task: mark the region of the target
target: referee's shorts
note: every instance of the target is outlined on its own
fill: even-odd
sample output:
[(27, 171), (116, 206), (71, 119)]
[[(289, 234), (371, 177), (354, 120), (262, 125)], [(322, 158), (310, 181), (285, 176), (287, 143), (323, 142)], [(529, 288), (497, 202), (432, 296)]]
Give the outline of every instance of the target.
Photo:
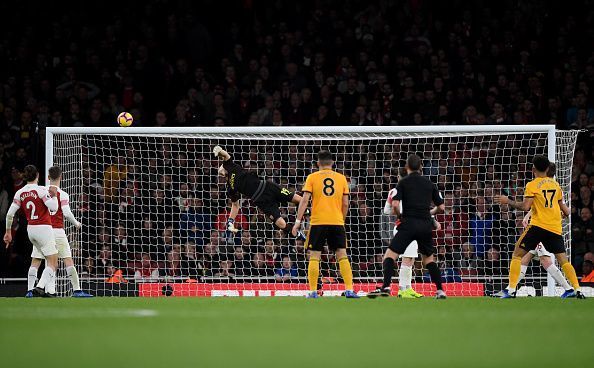
[(427, 219), (405, 218), (398, 227), (398, 231), (393, 238), (389, 247), (389, 249), (399, 254), (403, 254), (411, 242), (416, 241), (418, 244), (418, 249), (421, 254), (425, 256), (430, 256), (436, 253), (436, 250), (433, 243), (433, 235), (432, 237), (433, 225), (431, 219)]

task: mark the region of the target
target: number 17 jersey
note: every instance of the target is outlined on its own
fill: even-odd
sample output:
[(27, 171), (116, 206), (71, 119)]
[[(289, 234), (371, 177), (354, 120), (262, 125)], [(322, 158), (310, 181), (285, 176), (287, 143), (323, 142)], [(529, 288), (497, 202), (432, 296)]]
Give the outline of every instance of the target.
[(308, 175), (302, 191), (311, 193), (312, 201), (312, 207), (310, 225), (345, 225), (342, 209), (343, 196), (349, 194), (349, 189), (347, 180), (344, 175), (329, 169), (324, 169)]
[(526, 185), (525, 192), (525, 197), (534, 199), (531, 207), (532, 213), (530, 224), (544, 229), (560, 235), (562, 234), (562, 225), (561, 210), (558, 203), (563, 199), (562, 191), (560, 185), (553, 178), (545, 177), (539, 177), (531, 181)]

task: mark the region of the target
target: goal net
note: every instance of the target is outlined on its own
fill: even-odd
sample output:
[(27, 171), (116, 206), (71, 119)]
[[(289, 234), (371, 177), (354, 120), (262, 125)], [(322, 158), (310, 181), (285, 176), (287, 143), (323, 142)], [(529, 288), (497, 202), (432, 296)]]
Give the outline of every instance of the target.
[[(437, 217), (443, 228), (434, 233), (438, 263), (443, 273), (446, 291), (451, 295), (470, 296), (487, 295), (507, 286), (507, 270), (515, 242), (522, 229), (523, 213), (493, 205), (493, 196), (502, 193), (521, 199), (524, 186), (532, 178), (530, 161), (535, 154), (547, 155), (557, 162), (557, 177), (568, 199), (576, 131), (556, 131), (549, 126), (457, 127), (332, 128), (222, 128), (167, 129), (131, 128), (94, 129), (48, 128), (48, 165), (57, 164), (64, 169), (62, 188), (70, 194), (74, 215), (82, 221), (82, 229), (77, 232), (71, 227), (66, 228), (84, 287), (99, 295), (269, 296), (274, 295), (304, 295), (307, 285), (307, 261), (303, 243), (284, 235), (245, 198), (235, 226), (242, 230), (235, 235), (223, 229), (230, 209), (223, 180), (216, 175), (219, 161), (212, 156), (212, 146), (219, 144), (229, 151), (235, 160), (267, 180), (300, 193), (306, 175), (316, 170), (315, 155), (320, 149), (328, 149), (335, 154), (336, 170), (345, 174), (350, 182), (350, 207), (347, 219), (348, 245), (357, 291), (370, 291), (381, 278), (381, 258), (390, 240), (395, 219), (382, 213), (388, 190), (396, 185), (398, 171), (410, 153), (418, 153), (423, 159), (423, 173), (436, 183), (445, 197), (446, 213)], [(321, 265), (320, 287), (326, 295), (339, 295), (343, 289), (337, 265), (332, 254), (325, 252)], [(546, 273), (534, 259), (523, 285), (541, 295), (546, 287)], [(418, 261), (414, 269), (414, 289), (429, 295), (434, 291), (426, 272)], [(297, 207), (283, 204), (281, 208), (283, 216), (293, 223)], [(58, 289), (68, 296), (69, 284), (62, 271)], [(564, 233), (567, 249), (570, 244), (569, 222), (565, 222)]]

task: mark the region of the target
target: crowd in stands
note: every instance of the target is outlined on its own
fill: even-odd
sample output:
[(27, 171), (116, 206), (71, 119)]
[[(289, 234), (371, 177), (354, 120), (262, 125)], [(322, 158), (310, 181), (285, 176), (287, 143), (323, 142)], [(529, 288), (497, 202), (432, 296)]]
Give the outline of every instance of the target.
[[(132, 112), (135, 126), (154, 126), (445, 125), (555, 124), (558, 129), (583, 129), (575, 153), (571, 187), (572, 221), (572, 261), (578, 271), (594, 260), (593, 211), (594, 169), (593, 135), (594, 111), (594, 7), (591, 0), (544, 4), (538, 1), (464, 2), (421, 1), (303, 1), (172, 2), (152, 0), (118, 3), (117, 10), (102, 3), (78, 3), (66, 8), (35, 0), (26, 3), (2, 2), (0, 12), (13, 15), (0, 24), (0, 219), (2, 224), (13, 193), (23, 185), (21, 171), (28, 162), (43, 167), (45, 149), (43, 135), (46, 126), (113, 126), (120, 111)], [(246, 204), (237, 225), (245, 231), (234, 237), (222, 230), (228, 205), (207, 147), (120, 140), (116, 152), (105, 155), (106, 141), (89, 141), (83, 156), (84, 193), (75, 200), (77, 215), (87, 219), (82, 237), (72, 237), (73, 246), (83, 260), (82, 274), (95, 277), (111, 277), (118, 271), (130, 280), (147, 280), (165, 276), (186, 278), (266, 276), (285, 282), (302, 276), (306, 269), (303, 246), (279, 234)], [(445, 227), (436, 234), (440, 262), (447, 278), (505, 275), (511, 248), (521, 229), (521, 214), (494, 207), (489, 197), (512, 181), (521, 189), (530, 175), (523, 159), (535, 153), (540, 147), (517, 148), (514, 162), (498, 162), (494, 153), (474, 159), (463, 155), (481, 148), (490, 152), (507, 146), (500, 139), (485, 147), (483, 142), (458, 142), (452, 147), (418, 146), (406, 148), (423, 154), (426, 171), (446, 192), (446, 213), (438, 218)], [(385, 192), (395, 181), (395, 171), (408, 151), (394, 147), (369, 147), (357, 152), (337, 151), (339, 168), (347, 173), (353, 186), (349, 224), (354, 272), (361, 277), (376, 277), (382, 272), (379, 256), (389, 236), (389, 220), (381, 216)], [(301, 158), (276, 165), (272, 152), (246, 151), (233, 146), (242, 161), (270, 179), (296, 189), (311, 169), (313, 146), (289, 153)], [(31, 247), (22, 217), (15, 224), (15, 245), (0, 251), (0, 276), (25, 276)], [(327, 278), (335, 278), (333, 260), (327, 257), (323, 266)], [(517, 178), (504, 177), (499, 174), (515, 167)], [(293, 207), (283, 210), (291, 218)]]

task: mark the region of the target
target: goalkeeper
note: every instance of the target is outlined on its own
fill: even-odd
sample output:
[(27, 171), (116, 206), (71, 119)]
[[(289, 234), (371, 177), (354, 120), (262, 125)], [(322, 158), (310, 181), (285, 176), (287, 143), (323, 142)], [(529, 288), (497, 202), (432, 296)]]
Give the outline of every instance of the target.
[[(226, 224), (226, 229), (234, 233), (239, 230), (233, 225), (240, 209), (240, 194), (250, 198), (256, 207), (263, 211), (266, 216), (280, 229), (289, 235), (292, 230), (280, 213), (279, 207), (280, 203), (290, 203), (299, 204), (302, 197), (285, 188), (261, 178), (256, 174), (245, 169), (240, 165), (234, 162), (229, 153), (217, 145), (212, 149), (215, 156), (223, 159), (223, 163), (218, 170), (219, 175), (225, 177), (227, 186), (227, 193), (232, 202), (230, 214)], [(296, 239), (303, 240), (306, 238), (303, 232), (299, 231), (296, 236)]]

